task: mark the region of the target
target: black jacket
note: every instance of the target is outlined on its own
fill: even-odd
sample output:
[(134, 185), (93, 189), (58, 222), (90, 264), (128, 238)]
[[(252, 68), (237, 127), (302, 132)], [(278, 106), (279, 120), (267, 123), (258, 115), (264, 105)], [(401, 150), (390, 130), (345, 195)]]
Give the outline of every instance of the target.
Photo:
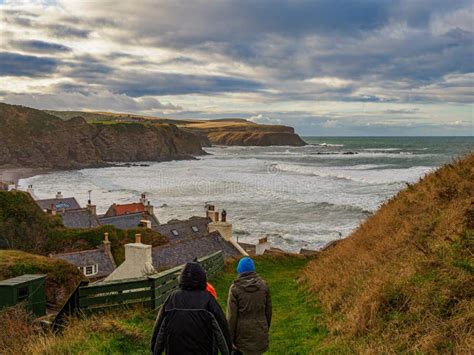
[(231, 349), (230, 335), (224, 313), (212, 295), (205, 291), (206, 283), (205, 273), (203, 278), (202, 272), (198, 270), (195, 263), (187, 263), (180, 278), (180, 289), (173, 292), (167, 299), (161, 308), (154, 326), (151, 344), (151, 349), (154, 354), (181, 355), (192, 354), (200, 355), (217, 354), (218, 350), (223, 354), (229, 354)]

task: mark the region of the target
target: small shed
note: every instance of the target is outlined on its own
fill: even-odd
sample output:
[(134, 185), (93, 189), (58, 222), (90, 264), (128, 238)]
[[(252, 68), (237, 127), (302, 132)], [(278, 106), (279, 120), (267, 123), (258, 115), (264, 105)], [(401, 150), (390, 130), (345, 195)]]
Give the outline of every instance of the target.
[(26, 302), (28, 309), (38, 317), (46, 315), (45, 277), (47, 276), (45, 275), (25, 274), (21, 276), (0, 281), (0, 309), (14, 306), (19, 303)]

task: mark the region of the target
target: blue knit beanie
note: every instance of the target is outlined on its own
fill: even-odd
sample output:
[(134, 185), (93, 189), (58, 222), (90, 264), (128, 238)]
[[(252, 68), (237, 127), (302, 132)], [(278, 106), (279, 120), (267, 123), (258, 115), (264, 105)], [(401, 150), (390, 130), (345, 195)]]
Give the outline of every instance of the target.
[(243, 257), (239, 262), (237, 268), (237, 272), (239, 273), (243, 273), (252, 271), (255, 272), (255, 268), (253, 260), (249, 257)]

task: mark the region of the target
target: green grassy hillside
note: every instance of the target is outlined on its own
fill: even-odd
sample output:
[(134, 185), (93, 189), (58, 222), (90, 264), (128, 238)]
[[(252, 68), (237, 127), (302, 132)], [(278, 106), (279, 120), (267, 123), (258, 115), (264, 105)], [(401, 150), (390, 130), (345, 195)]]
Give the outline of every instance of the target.
[(57, 306), (57, 308), (61, 307), (72, 292), (77, 286), (81, 280), (85, 279), (83, 274), (74, 266), (64, 261), (48, 257), (28, 253), (16, 250), (0, 250), (0, 280), (11, 278), (27, 274), (46, 274), (46, 297), (48, 304)]
[(323, 253), (306, 268), (305, 277), (311, 289), (321, 302), (333, 338), (351, 347), (353, 351), (364, 353), (473, 353), (474, 347), (474, 154), (446, 166), (422, 179), (419, 183), (409, 186), (384, 205), (349, 237)]

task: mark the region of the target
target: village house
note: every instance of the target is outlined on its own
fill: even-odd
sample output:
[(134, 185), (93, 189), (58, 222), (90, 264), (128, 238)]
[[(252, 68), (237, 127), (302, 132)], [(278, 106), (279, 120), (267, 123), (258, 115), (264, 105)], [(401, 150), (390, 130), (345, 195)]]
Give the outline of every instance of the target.
[(225, 258), (240, 257), (244, 255), (248, 255), (233, 238), (232, 233), (232, 225), (227, 222), (227, 214), (223, 210), (221, 220), (219, 220), (219, 214), (213, 205), (207, 205), (206, 217), (192, 217), (187, 220), (173, 220), (154, 229), (169, 239), (170, 243), (166, 245), (154, 247), (152, 251), (153, 266), (159, 270), (173, 267), (210, 254), (221, 250)]
[(105, 233), (102, 246), (96, 249), (87, 250), (67, 253), (51, 254), (50, 257), (64, 260), (76, 266), (91, 281), (97, 281), (103, 279), (112, 273), (116, 268), (116, 264), (111, 251), (111, 244), (108, 238), (108, 233)]
[(139, 227), (143, 227), (153, 229), (157, 228), (159, 226), (159, 222), (154, 213), (154, 207), (147, 198), (145, 193), (141, 193), (140, 201), (136, 203), (122, 204), (115, 204), (111, 205), (105, 214), (101, 216), (98, 216), (98, 220), (101, 225), (112, 225), (120, 229), (131, 229)]
[(96, 214), (96, 206), (91, 203), (89, 199), (86, 208), (82, 208), (74, 197), (64, 198), (59, 191), (54, 199), (39, 199), (35, 201), (42, 210), (51, 215), (55, 215), (60, 216), (65, 227), (72, 228), (93, 228), (99, 226), (100, 224)]
[(224, 258), (238, 258), (247, 254), (232, 237), (232, 225), (227, 222), (227, 215), (224, 210), (219, 221), (219, 213), (214, 210), (214, 206), (208, 206), (207, 217), (192, 217), (187, 220), (172, 220), (168, 223), (157, 226), (153, 229), (169, 239), (169, 244), (154, 247), (141, 243), (141, 237), (138, 233), (134, 243), (125, 244), (125, 261), (112, 272), (104, 281), (109, 281), (140, 277), (152, 274), (158, 271), (168, 269), (222, 250)]
[[(104, 215), (97, 215), (96, 206), (92, 204), (90, 198), (86, 207), (82, 208), (74, 197), (64, 197), (59, 191), (53, 199), (35, 199), (36, 202), (43, 211), (51, 215), (57, 215), (61, 218), (65, 227), (72, 228), (93, 228), (102, 225), (112, 225), (120, 229), (131, 229), (139, 227), (151, 228), (155, 228), (160, 224), (154, 213), (154, 206), (146, 199), (146, 194), (142, 194), (139, 202), (126, 204), (112, 204)], [(33, 198), (34, 196), (32, 186), (29, 186), (28, 191)]]

